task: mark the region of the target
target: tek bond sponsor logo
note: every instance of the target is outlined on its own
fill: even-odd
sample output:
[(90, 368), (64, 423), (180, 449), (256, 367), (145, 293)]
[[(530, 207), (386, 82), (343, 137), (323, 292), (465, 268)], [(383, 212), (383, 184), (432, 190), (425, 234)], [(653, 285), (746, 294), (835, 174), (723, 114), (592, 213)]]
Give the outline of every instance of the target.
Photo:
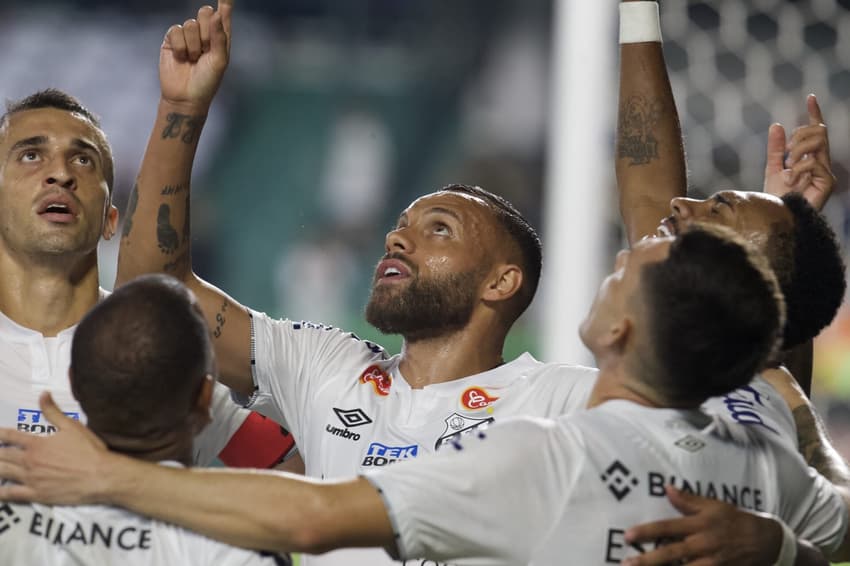
[(366, 456), (361, 464), (362, 467), (368, 467), (383, 466), (400, 461), (417, 457), (419, 445), (397, 446), (384, 445), (373, 441), (368, 447)]
[(333, 408), (333, 410), (345, 427), (343, 428), (327, 424), (326, 431), (332, 435), (355, 441), (359, 441), (361, 437), (360, 433), (353, 432), (348, 429), (372, 423), (372, 420), (360, 409), (344, 410), (346, 409)]
[[(19, 408), (17, 420), (17, 430), (39, 435), (47, 435), (55, 433), (57, 429), (44, 418), (40, 410)], [(80, 414), (76, 412), (66, 412), (65, 415), (72, 419), (80, 421)]]

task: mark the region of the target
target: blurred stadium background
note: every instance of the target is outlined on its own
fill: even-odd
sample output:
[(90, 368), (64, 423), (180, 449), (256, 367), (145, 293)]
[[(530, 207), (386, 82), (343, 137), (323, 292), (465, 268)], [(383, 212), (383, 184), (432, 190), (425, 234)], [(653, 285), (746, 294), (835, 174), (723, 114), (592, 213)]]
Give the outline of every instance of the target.
[[(548, 0), (467, 0), (459, 3), (424, 0), (238, 0), (232, 63), (207, 125), (195, 170), (193, 216), (197, 270), (244, 303), (277, 315), (344, 326), (397, 350), (398, 340), (380, 337), (363, 323), (361, 313), (386, 231), (409, 200), (452, 181), (481, 185), (512, 200), (547, 235), (553, 233), (544, 206), (556, 191), (569, 191), (579, 200), (602, 194), (604, 206), (591, 222), (601, 228), (602, 264), (607, 265), (622, 241), (614, 192), (612, 158), (616, 60), (597, 55), (592, 45), (581, 53), (584, 66), (607, 77), (607, 91), (594, 94), (592, 86), (579, 81), (570, 87), (611, 101), (596, 121), (605, 132), (606, 174), (555, 183), (547, 171), (553, 98), (553, 24), (559, 9)], [(773, 120), (791, 127), (805, 122), (805, 94), (817, 92), (829, 126), (838, 188), (825, 211), (846, 246), (850, 235), (850, 198), (847, 187), (850, 164), (850, 0), (736, 0), (696, 1), (672, 0), (661, 4), (665, 50), (686, 137), (692, 191), (703, 194), (730, 187), (761, 188), (766, 130)], [(164, 30), (198, 10), (196, 1), (154, 0), (0, 1), (0, 96), (8, 100), (51, 85), (71, 92), (99, 114), (116, 150), (118, 206), (123, 210), (148, 135), (158, 96), (157, 53)], [(839, 449), (850, 457), (850, 308), (846, 304), (835, 322), (816, 343), (815, 397)], [(547, 290), (511, 336), (509, 356), (528, 349), (541, 358), (574, 361), (543, 340), (544, 314), (552, 310), (552, 290)], [(117, 238), (102, 248), (103, 285), (112, 285)], [(615, 55), (616, 21), (613, 15), (600, 41)], [(596, 268), (574, 270), (596, 284)], [(548, 241), (550, 263), (563, 243)]]

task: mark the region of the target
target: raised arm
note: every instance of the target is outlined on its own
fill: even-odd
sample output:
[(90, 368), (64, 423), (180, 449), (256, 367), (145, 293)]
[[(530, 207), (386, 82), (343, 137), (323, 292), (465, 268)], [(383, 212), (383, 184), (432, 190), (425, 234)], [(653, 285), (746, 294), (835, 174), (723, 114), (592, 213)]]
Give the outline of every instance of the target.
[[(687, 190), (686, 165), (679, 120), (666, 67), (659, 32), (658, 41), (646, 41), (646, 34), (641, 34), (647, 20), (633, 10), (658, 10), (655, 2), (636, 2), (625, 0), (621, 5), (620, 77), (616, 157), (616, 172), (620, 209), (629, 243), (633, 244), (645, 236), (654, 233), (661, 219), (670, 214), (670, 202), (672, 198), (685, 195)], [(636, 39), (645, 41), (630, 42)]]
[(228, 63), (231, 31), (232, 0), (220, 0), (217, 11), (208, 6), (200, 9), (196, 18), (169, 28), (161, 47), (159, 67), (161, 96), (155, 122), (130, 201), (121, 240), (116, 284), (120, 285), (143, 273), (162, 272), (176, 276), (195, 292), (213, 334), (221, 381), (241, 393), (251, 393), (253, 389), (250, 367), (250, 319), (245, 308), (221, 291), (196, 276), (191, 268), (190, 187), (192, 165), (203, 125)]

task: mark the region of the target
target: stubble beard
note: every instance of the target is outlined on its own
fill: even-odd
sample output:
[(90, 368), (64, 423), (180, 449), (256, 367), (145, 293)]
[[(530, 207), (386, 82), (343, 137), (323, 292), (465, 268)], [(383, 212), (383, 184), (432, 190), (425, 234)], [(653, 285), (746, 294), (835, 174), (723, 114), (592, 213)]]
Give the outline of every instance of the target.
[(473, 271), (429, 279), (424, 279), (417, 276), (401, 289), (397, 289), (395, 285), (374, 286), (365, 313), (366, 321), (384, 334), (399, 334), (410, 341), (437, 337), (461, 329), (469, 323), (476, 304), (476, 292), (480, 279), (480, 273)]

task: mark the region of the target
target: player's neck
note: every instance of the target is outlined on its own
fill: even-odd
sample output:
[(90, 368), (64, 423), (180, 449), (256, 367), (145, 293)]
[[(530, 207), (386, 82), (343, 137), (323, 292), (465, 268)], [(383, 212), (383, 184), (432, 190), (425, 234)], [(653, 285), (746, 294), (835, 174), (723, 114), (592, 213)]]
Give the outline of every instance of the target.
[(650, 407), (658, 407), (662, 406), (652, 390), (645, 383), (634, 376), (621, 357), (605, 358), (601, 359), (597, 356), (597, 363), (599, 367), (599, 372), (588, 401), (587, 408), (592, 408), (610, 400), (621, 399), (628, 400), (638, 404)]
[(442, 336), (416, 340), (406, 339), (403, 345), (399, 369), (406, 380), (414, 390), (435, 383), (451, 381), (493, 369), (503, 363), (502, 353), (504, 342), (504, 335), (494, 336), (493, 331), (486, 337), (470, 328), (465, 329)]
[(96, 253), (78, 258), (74, 264), (20, 260), (8, 255), (0, 254), (0, 273), (4, 274), (0, 288), (0, 312), (21, 326), (40, 332), (46, 336), (54, 336), (59, 332), (78, 323), (84, 314), (95, 305), (99, 297), (99, 286)]
[(193, 440), (191, 436), (180, 431), (173, 431), (156, 437), (138, 438), (95, 431), (98, 436), (104, 441), (111, 450), (133, 458), (149, 462), (176, 461), (188, 466), (192, 465), (192, 446)]

